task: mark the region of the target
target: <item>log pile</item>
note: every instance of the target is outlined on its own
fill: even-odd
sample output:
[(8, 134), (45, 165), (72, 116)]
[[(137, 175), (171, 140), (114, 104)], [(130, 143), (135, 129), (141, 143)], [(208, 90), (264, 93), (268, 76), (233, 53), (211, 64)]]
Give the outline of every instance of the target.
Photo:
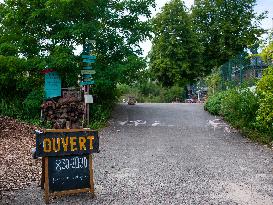
[(70, 128), (74, 129), (77, 128), (81, 128), (82, 124), (83, 117), (84, 111), (84, 103), (79, 99), (75, 97), (71, 97), (69, 98), (59, 98), (56, 102), (52, 99), (45, 102), (41, 105), (43, 119), (48, 122), (52, 122), (54, 130), (55, 129), (61, 129)]

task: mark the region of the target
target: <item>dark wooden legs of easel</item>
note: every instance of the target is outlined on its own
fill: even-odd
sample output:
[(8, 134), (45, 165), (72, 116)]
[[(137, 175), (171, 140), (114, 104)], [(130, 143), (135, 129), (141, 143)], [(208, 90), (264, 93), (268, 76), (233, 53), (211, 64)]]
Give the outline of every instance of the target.
[(45, 177), (45, 159), (46, 158), (42, 157), (42, 169), (41, 182), (40, 187), (41, 185), (41, 189), (44, 189)]
[(45, 197), (45, 203), (48, 204), (49, 202), (49, 189), (48, 172), (48, 157), (42, 157), (42, 169), (41, 182), (40, 186), (42, 187), (40, 188), (45, 190), (45, 194), (44, 199)]
[(93, 165), (92, 154), (90, 154), (89, 157), (89, 163), (90, 177), (90, 191), (93, 199), (95, 197), (94, 188), (94, 184), (93, 169)]

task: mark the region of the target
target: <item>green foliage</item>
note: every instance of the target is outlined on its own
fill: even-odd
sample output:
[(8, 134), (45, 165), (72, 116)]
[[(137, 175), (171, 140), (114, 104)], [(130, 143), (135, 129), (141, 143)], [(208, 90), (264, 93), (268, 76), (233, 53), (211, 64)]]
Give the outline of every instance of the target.
[[(24, 102), (29, 113), (32, 108), (36, 111), (36, 104), (31, 97), (33, 88), (43, 86), (43, 76), (39, 72), (47, 67), (58, 71), (62, 78), (62, 87), (78, 86), (77, 80), (83, 65), (81, 57), (76, 55), (74, 51), (84, 45), (90, 40), (96, 40), (96, 46), (92, 48), (92, 54), (97, 55), (97, 61), (93, 66), (96, 71), (94, 78), (96, 85), (92, 90), (92, 94), (98, 96), (98, 103), (102, 105), (104, 102), (114, 102), (116, 95), (116, 85), (118, 82), (127, 83), (132, 83), (144, 75), (142, 71), (146, 64), (144, 60), (136, 56), (142, 52), (139, 46), (139, 42), (151, 37), (150, 33), (151, 29), (150, 24), (148, 20), (151, 14), (150, 7), (154, 7), (154, 0), (132, 1), (123, 0), (119, 1), (111, 0), (103, 0), (99, 1), (87, 0), (79, 0), (60, 1), (50, 0), (28, 1), (7, 0), (0, 4), (0, 67), (1, 71), (0, 78), (0, 96), (6, 98), (21, 102), (13, 105), (16, 107)], [(106, 110), (109, 103), (103, 105)], [(96, 107), (94, 108), (99, 110), (102, 108)], [(100, 110), (102, 117), (104, 119), (103, 114)]]
[(257, 92), (259, 96), (260, 99), (259, 104), (260, 105), (259, 109), (257, 113), (256, 122), (257, 120), (257, 126), (260, 130), (267, 131), (273, 133), (273, 105), (272, 101), (273, 97), (273, 67), (271, 66), (264, 71), (263, 76), (259, 81), (257, 84)]
[(165, 93), (163, 93), (163, 101), (166, 102), (179, 101), (183, 101), (185, 96), (185, 90), (182, 88), (176, 85), (173, 86), (167, 89), (165, 89)]
[(269, 94), (269, 93), (273, 93), (273, 66), (271, 66), (264, 70), (262, 78), (261, 78), (257, 84), (257, 91), (258, 95), (262, 98)]
[(137, 102), (144, 103), (169, 103), (175, 101), (183, 101), (185, 97), (185, 92), (184, 88), (178, 87), (180, 86), (175, 85), (171, 87), (167, 88), (153, 82), (147, 82), (137, 85), (133, 86), (123, 85), (119, 85), (118, 88), (120, 95), (120, 99), (127, 99), (128, 96), (133, 96), (136, 98)]
[(121, 84), (124, 84), (131, 85), (145, 81), (147, 78), (147, 74), (148, 76), (147, 70), (145, 70), (147, 65), (145, 59), (136, 55), (131, 55), (127, 57), (125, 61), (117, 65), (117, 69), (119, 76), (119, 81), (117, 81)]
[(224, 116), (224, 118), (234, 126), (237, 127), (253, 127), (253, 125), (255, 121), (256, 112), (257, 112), (259, 106), (258, 102), (258, 98), (247, 88), (243, 89), (231, 89), (225, 92), (226, 93), (220, 104), (221, 108), (220, 110), (220, 114)]
[(22, 104), (19, 100), (15, 100), (11, 101), (5, 99), (1, 99), (0, 108), (0, 115), (3, 116), (7, 116), (21, 119), (23, 117), (23, 113)]
[(220, 91), (221, 87), (219, 86), (221, 86), (221, 82), (222, 78), (221, 79), (220, 69), (218, 68), (219, 69), (214, 69), (211, 74), (206, 77), (205, 80), (208, 87), (208, 95), (213, 95), (217, 92)]
[(273, 59), (273, 41), (271, 38), (271, 41), (262, 51), (260, 55), (265, 62), (269, 64), (272, 64), (273, 62), (272, 63)]
[(227, 1), (211, 0), (213, 1), (205, 0), (196, 0), (195, 4), (192, 8), (192, 16), (194, 28), (198, 35), (199, 40), (204, 48), (204, 52), (202, 54), (205, 68), (211, 68), (220, 66), (236, 55), (242, 52), (244, 49), (258, 41), (258, 37), (265, 31), (260, 26), (260, 21), (265, 18), (265, 13), (257, 15), (254, 9), (257, 0), (231, 0)]
[(257, 121), (256, 125), (260, 130), (270, 132), (273, 134), (273, 105), (272, 101), (273, 97), (273, 93), (268, 93), (265, 97), (260, 100), (259, 104), (260, 104), (257, 114), (256, 121)]
[(23, 104), (24, 115), (27, 116), (28, 119), (39, 119), (40, 115), (40, 108), (43, 101), (44, 97), (43, 89), (41, 88), (37, 88), (39, 89), (34, 89), (33, 91), (29, 93), (25, 100), (24, 99), (22, 106)]
[(222, 92), (215, 93), (215, 94), (209, 97), (204, 106), (204, 109), (211, 113), (212, 114), (216, 115), (220, 115), (222, 99), (226, 96), (226, 91), (222, 91)]
[(210, 96), (205, 104), (205, 109), (211, 113), (217, 115), (221, 115), (229, 122), (236, 127), (253, 127), (255, 122), (255, 118), (259, 105), (257, 96), (247, 88), (241, 89), (236, 88), (225, 91), (219, 92), (212, 96)]
[(102, 104), (92, 104), (90, 107), (90, 112), (92, 116), (92, 119), (89, 126), (92, 129), (99, 129), (103, 128), (106, 124), (107, 121), (111, 115), (112, 107), (113, 109), (114, 103), (112, 102), (105, 102)]
[(201, 76), (203, 72), (201, 68), (202, 58), (201, 60), (202, 47), (197, 37), (197, 33), (193, 31), (190, 16), (182, 0), (172, 0), (164, 6), (162, 12), (156, 15), (156, 16), (153, 20), (153, 31), (155, 36), (152, 43), (152, 49), (150, 53), (150, 67), (152, 72), (156, 79), (165, 86), (171, 86), (176, 84), (183, 86), (189, 81), (194, 80), (197, 76)]
[(8, 116), (20, 119), (20, 120), (31, 121), (39, 121), (40, 115), (40, 107), (42, 103), (43, 99), (43, 92), (42, 88), (37, 88), (39, 89), (35, 89), (29, 93), (25, 99), (16, 98), (10, 99), (8, 99), (2, 98), (0, 106), (0, 115), (4, 116)]
[(258, 96), (247, 88), (243, 88), (239, 89), (234, 88), (229, 90), (216, 93), (215, 95), (209, 97), (205, 105), (205, 109), (211, 113), (217, 115), (221, 115), (233, 126), (240, 129), (240, 131), (251, 139), (258, 142), (267, 144), (271, 144), (273, 140), (272, 129), (272, 108), (272, 95), (267, 95), (267, 97), (261, 101), (262, 100), (258, 100)]

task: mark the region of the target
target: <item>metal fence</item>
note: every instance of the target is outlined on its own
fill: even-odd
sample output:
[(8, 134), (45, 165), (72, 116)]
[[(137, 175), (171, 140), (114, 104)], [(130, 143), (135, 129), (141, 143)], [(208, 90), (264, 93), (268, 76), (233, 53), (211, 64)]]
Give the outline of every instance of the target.
[(233, 86), (244, 84), (242, 83), (247, 82), (250, 86), (254, 84), (256, 80), (262, 77), (262, 73), (265, 68), (269, 66), (263, 61), (262, 60), (260, 56), (256, 56), (248, 57), (247, 53), (243, 54), (241, 54), (232, 59), (231, 59), (220, 67), (220, 71), (222, 80), (222, 86), (221, 84), (222, 89), (224, 89), (228, 86), (230, 86), (235, 85)]

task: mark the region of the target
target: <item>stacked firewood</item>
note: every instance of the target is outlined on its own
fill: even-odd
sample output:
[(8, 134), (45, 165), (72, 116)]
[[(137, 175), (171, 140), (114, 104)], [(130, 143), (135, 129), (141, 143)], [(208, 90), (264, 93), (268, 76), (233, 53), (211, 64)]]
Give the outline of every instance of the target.
[(53, 124), (53, 128), (55, 129), (74, 128), (81, 128), (82, 124), (83, 117), (84, 111), (84, 103), (79, 99), (75, 97), (72, 97), (68, 98), (59, 98), (56, 102), (52, 99), (44, 102), (41, 107), (42, 111), (42, 115), (44, 120)]

